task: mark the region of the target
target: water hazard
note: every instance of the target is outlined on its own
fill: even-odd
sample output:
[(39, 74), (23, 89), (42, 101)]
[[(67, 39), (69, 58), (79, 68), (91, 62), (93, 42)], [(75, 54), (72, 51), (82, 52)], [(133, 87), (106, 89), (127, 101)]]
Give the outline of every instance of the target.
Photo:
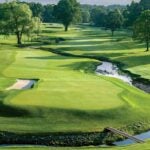
[(101, 63), (98, 67), (97, 65), (96, 74), (100, 75), (104, 75), (105, 76), (117, 78), (127, 83), (140, 89), (148, 93), (150, 93), (150, 85), (148, 82), (147, 84), (141, 81), (142, 80), (138, 81), (137, 81), (134, 79), (129, 75), (120, 71), (119, 67), (116, 67), (118, 66), (110, 62), (102, 62), (102, 65)]

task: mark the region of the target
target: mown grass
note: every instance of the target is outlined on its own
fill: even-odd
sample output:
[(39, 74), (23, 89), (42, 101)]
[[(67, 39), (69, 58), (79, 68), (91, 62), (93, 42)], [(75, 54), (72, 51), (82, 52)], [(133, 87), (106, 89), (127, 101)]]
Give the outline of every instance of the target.
[[(150, 114), (149, 106), (150, 104), (150, 95), (127, 84), (117, 79), (110, 78), (96, 75), (94, 71), (100, 62), (93, 59), (69, 57), (62, 56), (49, 52), (33, 48), (32, 43), (26, 42), (31, 46), (20, 48), (15, 46), (15, 37), (13, 36), (4, 39), (1, 35), (0, 60), (0, 89), (3, 94), (0, 94), (1, 107), (4, 107), (3, 112), (5, 113), (0, 113), (0, 130), (12, 132), (35, 133), (64, 132), (81, 132), (102, 131), (105, 127), (110, 126), (120, 128), (139, 123), (139, 122), (146, 125), (138, 130), (149, 130)], [(41, 36), (45, 36), (51, 39), (54, 39), (59, 37), (67, 39), (64, 41), (57, 44), (53, 41), (50, 41), (51, 44), (43, 44), (44, 42), (39, 43), (34, 42), (33, 46), (39, 46), (56, 49), (60, 51), (67, 51), (68, 53), (86, 56), (102, 56), (107, 57), (113, 60), (119, 61), (125, 64), (125, 69), (127, 69), (146, 78), (150, 78), (150, 53), (144, 52), (144, 45), (141, 43), (133, 42), (130, 37), (130, 33), (123, 31), (117, 31), (115, 37), (111, 37), (109, 31), (104, 31), (98, 28), (84, 27), (74, 27), (67, 33), (63, 32), (61, 27), (58, 25), (56, 29), (48, 24)], [(18, 78), (35, 78), (40, 80), (35, 88), (31, 90), (21, 91), (5, 91), (6, 88), (11, 85)], [(137, 132), (132, 130), (133, 128), (125, 130), (132, 133)]]
[[(101, 30), (100, 28), (87, 27), (83, 28), (82, 27), (82, 32), (79, 30), (74, 30), (69, 40), (68, 40), (64, 43), (53, 47), (59, 49), (75, 54), (86, 55), (90, 55), (108, 57), (113, 60), (121, 62), (125, 64), (125, 68), (133, 72), (131, 73), (136, 73), (141, 75), (141, 76), (146, 78), (150, 78), (150, 71), (149, 73), (150, 67), (150, 52), (145, 52), (146, 48), (144, 43), (135, 41), (132, 40), (132, 33), (125, 31), (118, 31), (116, 32), (114, 37), (111, 37), (111, 35), (110, 31)], [(64, 35), (62, 35), (62, 37), (67, 37)]]

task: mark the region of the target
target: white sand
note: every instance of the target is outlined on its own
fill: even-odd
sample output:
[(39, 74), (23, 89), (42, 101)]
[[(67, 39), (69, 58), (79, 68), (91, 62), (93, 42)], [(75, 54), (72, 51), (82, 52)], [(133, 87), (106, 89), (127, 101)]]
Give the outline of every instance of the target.
[(32, 86), (35, 82), (34, 80), (25, 80), (17, 79), (17, 82), (12, 85), (12, 86), (7, 88), (6, 90), (22, 90), (31, 88)]

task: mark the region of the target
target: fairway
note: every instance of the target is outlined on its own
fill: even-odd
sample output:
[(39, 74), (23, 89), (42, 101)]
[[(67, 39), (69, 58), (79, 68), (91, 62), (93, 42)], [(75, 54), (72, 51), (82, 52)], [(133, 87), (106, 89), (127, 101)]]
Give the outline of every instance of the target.
[[(96, 68), (101, 62), (95, 59), (69, 56), (63, 56), (60, 54), (56, 54), (49, 51), (44, 51), (43, 48), (49, 48), (60, 52), (64, 52), (75, 55), (105, 57), (125, 64), (123, 69), (126, 69), (145, 78), (150, 79), (150, 52), (145, 53), (143, 44), (133, 42), (131, 38), (129, 37), (130, 33), (123, 31), (117, 31), (115, 36), (111, 37), (109, 31), (105, 31), (99, 28), (84, 26), (73, 26), (67, 33), (62, 31), (62, 26), (57, 24), (47, 24), (43, 26), (43, 34), (40, 36), (42, 43), (30, 43), (36, 46), (26, 46), (22, 48), (16, 47), (15, 42), (15, 37), (11, 36), (7, 38), (1, 36), (0, 57), (0, 70), (1, 68), (0, 79), (1, 82), (0, 87), (1, 111), (0, 118), (0, 130), (16, 133), (53, 133), (58, 132), (67, 133), (74, 132), (96, 132), (103, 131), (105, 127), (124, 128), (132, 134), (139, 132), (144, 131), (149, 129), (150, 115), (149, 104), (150, 106), (150, 95), (118, 79), (102, 76), (95, 73)], [(6, 89), (11, 86), (20, 78), (23, 79), (39, 79), (38, 83), (31, 89), (19, 91), (20, 90), (13, 90), (7, 91)], [(63, 38), (66, 40), (57, 44), (53, 39), (51, 44), (43, 44), (45, 39), (43, 37), (47, 39)], [(57, 26), (57, 30), (52, 27)], [(135, 127), (140, 124), (138, 129)], [(26, 37), (24, 37), (24, 41), (26, 41)]]

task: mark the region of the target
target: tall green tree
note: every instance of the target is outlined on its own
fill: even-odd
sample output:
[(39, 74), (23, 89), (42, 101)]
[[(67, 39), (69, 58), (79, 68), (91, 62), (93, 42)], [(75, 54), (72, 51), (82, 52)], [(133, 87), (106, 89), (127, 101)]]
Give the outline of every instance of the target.
[(147, 10), (143, 11), (141, 15), (136, 21), (134, 25), (134, 37), (135, 39), (139, 39), (145, 42), (146, 44), (146, 51), (149, 51), (150, 33), (150, 10)]
[(138, 17), (139, 16), (140, 16), (142, 9), (141, 5), (139, 5), (139, 3), (132, 1), (131, 5), (128, 5), (126, 10), (125, 10), (123, 14), (124, 14), (125, 21), (125, 25), (126, 27), (130, 27), (133, 26), (134, 23)]
[(68, 31), (68, 28), (71, 23), (78, 21), (81, 17), (80, 4), (75, 0), (60, 0), (58, 4), (54, 7), (54, 14), (59, 21), (64, 25), (65, 29), (65, 31)]
[(150, 9), (150, 0), (141, 0), (139, 4), (140, 4), (143, 10), (147, 10)]
[(93, 8), (91, 12), (91, 19), (95, 26), (105, 27), (103, 26), (105, 26), (107, 13), (104, 7), (99, 6), (94, 8)]
[(143, 12), (141, 11), (148, 10), (150, 9), (150, 0), (140, 0), (140, 2), (136, 2), (132, 1), (133, 2), (129, 5), (127, 7), (124, 11), (123, 14), (125, 19), (125, 23), (124, 26), (127, 27), (132, 27), (134, 23), (141, 14)]
[(90, 12), (87, 10), (82, 10), (82, 23), (89, 23), (90, 21), (90, 19), (91, 15), (90, 17)]
[(54, 6), (52, 5), (45, 5), (44, 8), (44, 10), (42, 14), (42, 21), (45, 22), (55, 22), (56, 20), (56, 19), (53, 13), (54, 9)]
[(42, 4), (38, 3), (30, 2), (32, 3), (28, 3), (28, 5), (29, 5), (31, 10), (32, 10), (33, 17), (37, 17), (41, 18), (42, 14), (44, 10), (44, 8)]
[(123, 24), (123, 17), (121, 13), (118, 9), (115, 10), (108, 13), (107, 18), (106, 28), (110, 29), (112, 33), (112, 37), (113, 36), (115, 31), (116, 31), (116, 29), (120, 28)]
[(19, 45), (22, 44), (22, 38), (23, 34), (28, 34), (34, 28), (33, 25), (34, 25), (33, 22), (32, 13), (28, 5), (26, 4), (13, 1), (13, 2), (8, 3), (4, 3), (1, 7), (1, 12), (3, 17), (1, 18), (0, 19), (0, 32), (3, 34), (7, 34), (7, 35), (11, 34), (15, 34), (17, 38), (17, 42)]

